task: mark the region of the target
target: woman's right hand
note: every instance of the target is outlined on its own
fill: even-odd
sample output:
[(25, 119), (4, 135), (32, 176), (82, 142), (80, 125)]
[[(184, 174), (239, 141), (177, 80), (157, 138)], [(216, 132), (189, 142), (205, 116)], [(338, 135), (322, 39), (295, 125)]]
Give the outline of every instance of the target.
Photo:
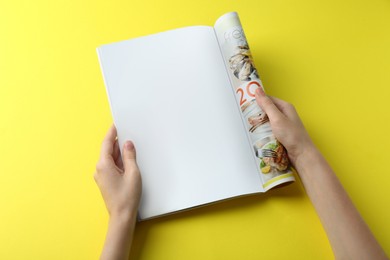
[(333, 250), (336, 259), (388, 259), (383, 250), (356, 209), (331, 168), (324, 158), (315, 147), (303, 125), (293, 105), (279, 99), (267, 96), (261, 88), (256, 89), (256, 99), (258, 104), (268, 116), (273, 132), (274, 136), (283, 144), (287, 151), (291, 162), (297, 171), (308, 195), (314, 206), (327, 234)]
[(281, 142), (286, 149), (290, 160), (293, 166), (296, 167), (303, 155), (316, 150), (316, 149), (296, 111), (293, 105), (274, 97), (267, 96), (260, 86), (256, 91), (256, 99), (257, 103), (267, 115), (269, 119), (273, 133), (277, 139)]

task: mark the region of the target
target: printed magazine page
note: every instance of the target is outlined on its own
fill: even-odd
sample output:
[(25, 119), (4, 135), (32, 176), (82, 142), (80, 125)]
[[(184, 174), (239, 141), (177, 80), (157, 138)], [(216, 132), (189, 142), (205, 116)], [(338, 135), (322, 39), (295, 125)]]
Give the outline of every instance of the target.
[(263, 188), (266, 191), (280, 184), (293, 181), (295, 180), (292, 172), (290, 163), (285, 149), (274, 136), (267, 116), (256, 103), (255, 96), (255, 90), (259, 87), (263, 87), (257, 71), (242, 27), (237, 12), (231, 12), (220, 17), (216, 22), (214, 27), (229, 76), (241, 113), (246, 129), (248, 137), (253, 147), (253, 153), (256, 158), (259, 173), (263, 183)]
[(141, 219), (147, 219), (239, 196), (263, 192), (262, 181), (259, 175), (238, 107), (230, 86), (230, 81), (213, 27), (209, 26), (191, 26), (105, 45), (98, 48), (98, 54), (114, 121), (117, 128), (119, 144), (121, 148), (126, 140), (132, 140), (137, 146), (137, 162), (142, 175), (142, 194), (139, 210)]

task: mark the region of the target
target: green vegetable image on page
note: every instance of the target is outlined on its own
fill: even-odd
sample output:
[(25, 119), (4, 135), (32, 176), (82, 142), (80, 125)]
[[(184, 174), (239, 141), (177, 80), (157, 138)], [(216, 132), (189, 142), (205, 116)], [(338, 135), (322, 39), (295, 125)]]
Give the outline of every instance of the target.
[(260, 168), (262, 168), (266, 166), (266, 165), (262, 159), (260, 162)]
[(277, 148), (277, 144), (275, 143), (271, 143), (265, 146), (267, 147), (264, 148), (274, 150)]

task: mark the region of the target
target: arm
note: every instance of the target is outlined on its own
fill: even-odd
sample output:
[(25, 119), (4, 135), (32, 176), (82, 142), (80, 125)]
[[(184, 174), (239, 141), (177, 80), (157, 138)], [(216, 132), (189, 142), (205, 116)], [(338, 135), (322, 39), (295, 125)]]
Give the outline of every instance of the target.
[(345, 191), (331, 168), (324, 158), (312, 142), (293, 106), (279, 99), (266, 96), (263, 90), (260, 87), (256, 92), (256, 98), (257, 102), (268, 116), (275, 136), (285, 147), (288, 153), (291, 162), (298, 172), (307, 193), (321, 221), (326, 232), (334, 253), (336, 259), (387, 259), (386, 255), (372, 234)]
[(124, 145), (122, 158), (120, 152), (116, 136), (117, 135), (115, 126), (112, 126), (108, 132), (102, 144), (101, 153), (100, 158), (96, 166), (95, 180), (100, 190), (109, 214), (109, 220), (108, 229), (104, 246), (100, 259), (105, 260), (113, 260), (128, 259), (129, 254), (136, 222), (137, 211), (141, 194), (141, 179), (139, 170), (136, 161), (136, 153), (135, 148), (132, 142), (128, 141)]

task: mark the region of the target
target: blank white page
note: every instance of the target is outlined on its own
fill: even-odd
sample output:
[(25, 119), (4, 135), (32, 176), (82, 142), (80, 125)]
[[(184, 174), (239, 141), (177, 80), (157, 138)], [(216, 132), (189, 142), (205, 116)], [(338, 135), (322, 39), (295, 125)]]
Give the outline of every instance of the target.
[(143, 191), (139, 212), (140, 218), (144, 219), (240, 195), (264, 191), (251, 149), (229, 80), (213, 28), (204, 26), (194, 26), (98, 47), (99, 58), (103, 72), (115, 124), (118, 130), (119, 143), (122, 148), (125, 140), (134, 140), (137, 152), (137, 158), (143, 181)]

